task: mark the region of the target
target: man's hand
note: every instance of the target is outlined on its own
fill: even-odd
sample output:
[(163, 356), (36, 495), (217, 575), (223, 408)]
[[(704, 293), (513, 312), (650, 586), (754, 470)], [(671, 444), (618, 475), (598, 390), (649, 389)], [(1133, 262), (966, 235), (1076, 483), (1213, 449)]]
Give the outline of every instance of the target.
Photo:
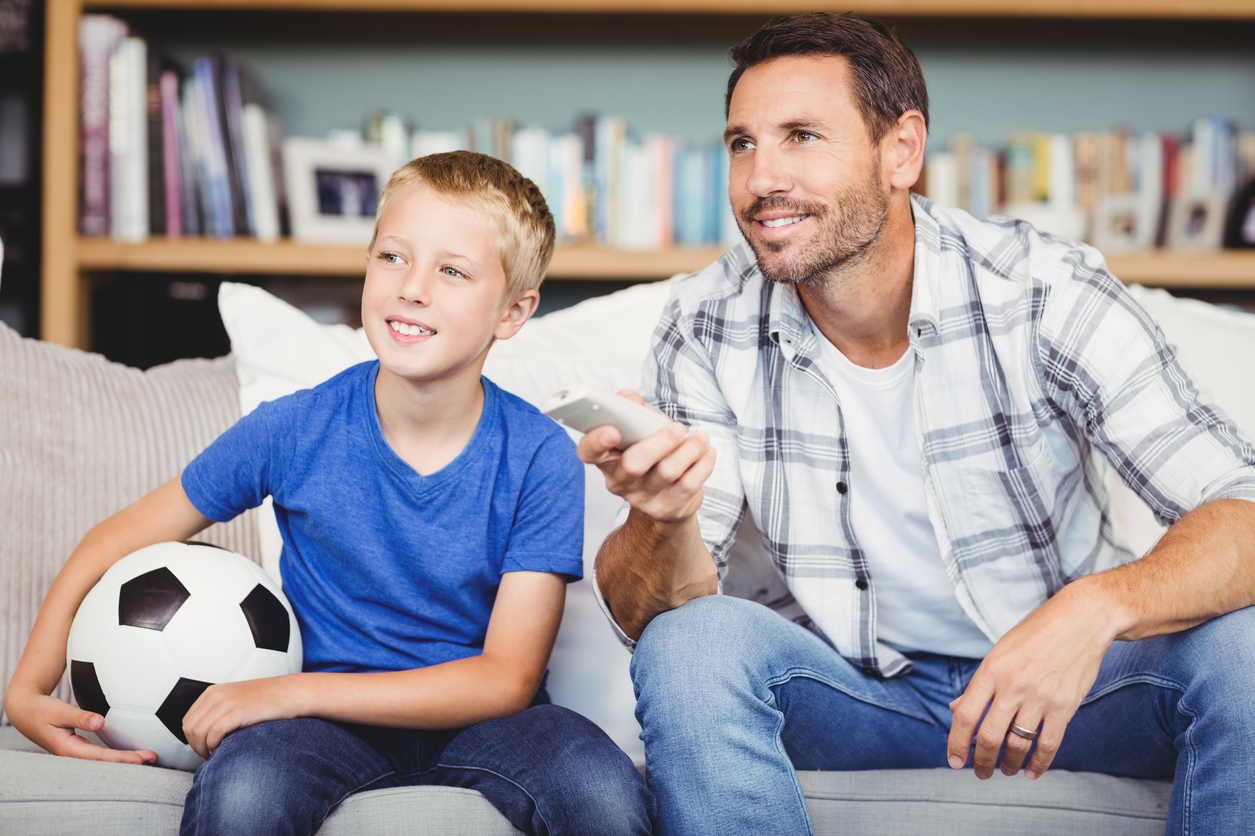
[(90, 760), (137, 764), (155, 763), (157, 754), (150, 750), (117, 750), (98, 746), (76, 734), (76, 730), (97, 732), (104, 726), (104, 718), (98, 714), (82, 710), (50, 695), (23, 695), (9, 694), (6, 705), (11, 720), (25, 736), (52, 754)]
[(202, 758), (208, 759), (224, 738), (235, 730), (269, 720), (288, 719), (301, 716), (293, 701), (293, 685), (300, 674), (210, 685), (201, 695), (183, 717), (183, 730), (192, 749)]
[[(714, 469), (715, 453), (706, 434), (701, 432), (688, 436), (682, 424), (672, 423), (623, 451), (615, 449), (620, 440), (618, 430), (612, 426), (596, 428), (581, 438), (577, 453), (582, 461), (598, 466), (605, 476), (608, 489), (628, 502), (635, 509), (660, 523), (675, 523), (694, 515), (702, 502), (702, 486)], [(617, 394), (639, 404), (646, 404), (636, 392), (624, 389)]]
[(1034, 611), (1000, 640), (982, 662), (963, 695), (950, 704), (955, 717), (948, 740), (949, 765), (959, 770), (966, 763), (973, 735), (977, 741), (974, 758), (975, 775), (984, 780), (992, 776), (1004, 739), (1006, 746), (1001, 769), (1006, 776), (1017, 774), (1034, 742), (1010, 731), (1012, 723), (1026, 730), (1038, 731), (1035, 754), (1025, 768), (1026, 778), (1035, 779), (1048, 770), (1063, 739), (1066, 727), (1095, 681), (1104, 654), (1118, 635), (1113, 608), (1083, 579), (1070, 584)]

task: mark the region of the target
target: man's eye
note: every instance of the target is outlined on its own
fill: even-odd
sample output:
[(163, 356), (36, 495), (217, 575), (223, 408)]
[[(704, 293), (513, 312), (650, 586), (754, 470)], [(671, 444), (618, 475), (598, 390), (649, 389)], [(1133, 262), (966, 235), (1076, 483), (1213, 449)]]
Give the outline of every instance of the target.
[(751, 140), (744, 138), (740, 138), (732, 141), (729, 147), (732, 152), (738, 152), (752, 149), (755, 146)]
[(804, 131), (800, 131), (795, 134), (796, 139), (801, 142), (810, 142), (818, 139), (818, 136), (812, 133)]

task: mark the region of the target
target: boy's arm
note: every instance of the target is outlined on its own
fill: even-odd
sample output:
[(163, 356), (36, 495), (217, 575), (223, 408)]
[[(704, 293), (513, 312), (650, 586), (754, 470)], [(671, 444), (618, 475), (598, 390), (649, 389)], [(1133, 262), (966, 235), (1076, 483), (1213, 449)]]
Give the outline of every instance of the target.
[(75, 734), (75, 730), (97, 731), (103, 724), (103, 716), (78, 709), (50, 695), (64, 672), (68, 637), (72, 621), (82, 600), (107, 569), (127, 554), (154, 543), (189, 539), (212, 523), (190, 503), (177, 476), (90, 530), (61, 569), (42, 604), (29, 639), (5, 695), (5, 708), (12, 724), (28, 738), (52, 753), (90, 759), (138, 763), (156, 760), (153, 751), (124, 751), (101, 748)]
[(566, 580), (555, 573), (516, 570), (503, 574), (490, 619), (482, 654), (415, 670), (373, 673), (308, 673), (210, 686), (184, 717), (184, 730), (193, 749), (206, 759), (230, 731), (264, 721), (307, 716), (386, 727), (425, 729), (457, 728), (519, 712), (529, 706), (542, 680), (560, 624), (565, 597)]

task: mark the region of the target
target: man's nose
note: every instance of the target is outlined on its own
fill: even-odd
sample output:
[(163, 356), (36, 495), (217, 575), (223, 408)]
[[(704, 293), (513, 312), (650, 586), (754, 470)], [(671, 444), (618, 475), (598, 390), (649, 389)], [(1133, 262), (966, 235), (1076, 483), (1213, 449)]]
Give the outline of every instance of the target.
[(792, 179), (782, 154), (772, 147), (755, 149), (751, 162), (751, 168), (746, 183), (747, 191), (757, 197), (765, 197), (773, 194), (790, 191), (792, 184)]

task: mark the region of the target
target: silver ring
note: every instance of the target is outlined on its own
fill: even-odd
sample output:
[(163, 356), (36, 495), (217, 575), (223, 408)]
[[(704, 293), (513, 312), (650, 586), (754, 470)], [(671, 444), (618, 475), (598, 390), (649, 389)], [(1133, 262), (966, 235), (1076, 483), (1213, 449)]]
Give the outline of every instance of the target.
[(1012, 721), (1010, 725), (1010, 732), (1020, 737), (1030, 741), (1034, 740), (1039, 736), (1037, 731), (1025, 728)]

